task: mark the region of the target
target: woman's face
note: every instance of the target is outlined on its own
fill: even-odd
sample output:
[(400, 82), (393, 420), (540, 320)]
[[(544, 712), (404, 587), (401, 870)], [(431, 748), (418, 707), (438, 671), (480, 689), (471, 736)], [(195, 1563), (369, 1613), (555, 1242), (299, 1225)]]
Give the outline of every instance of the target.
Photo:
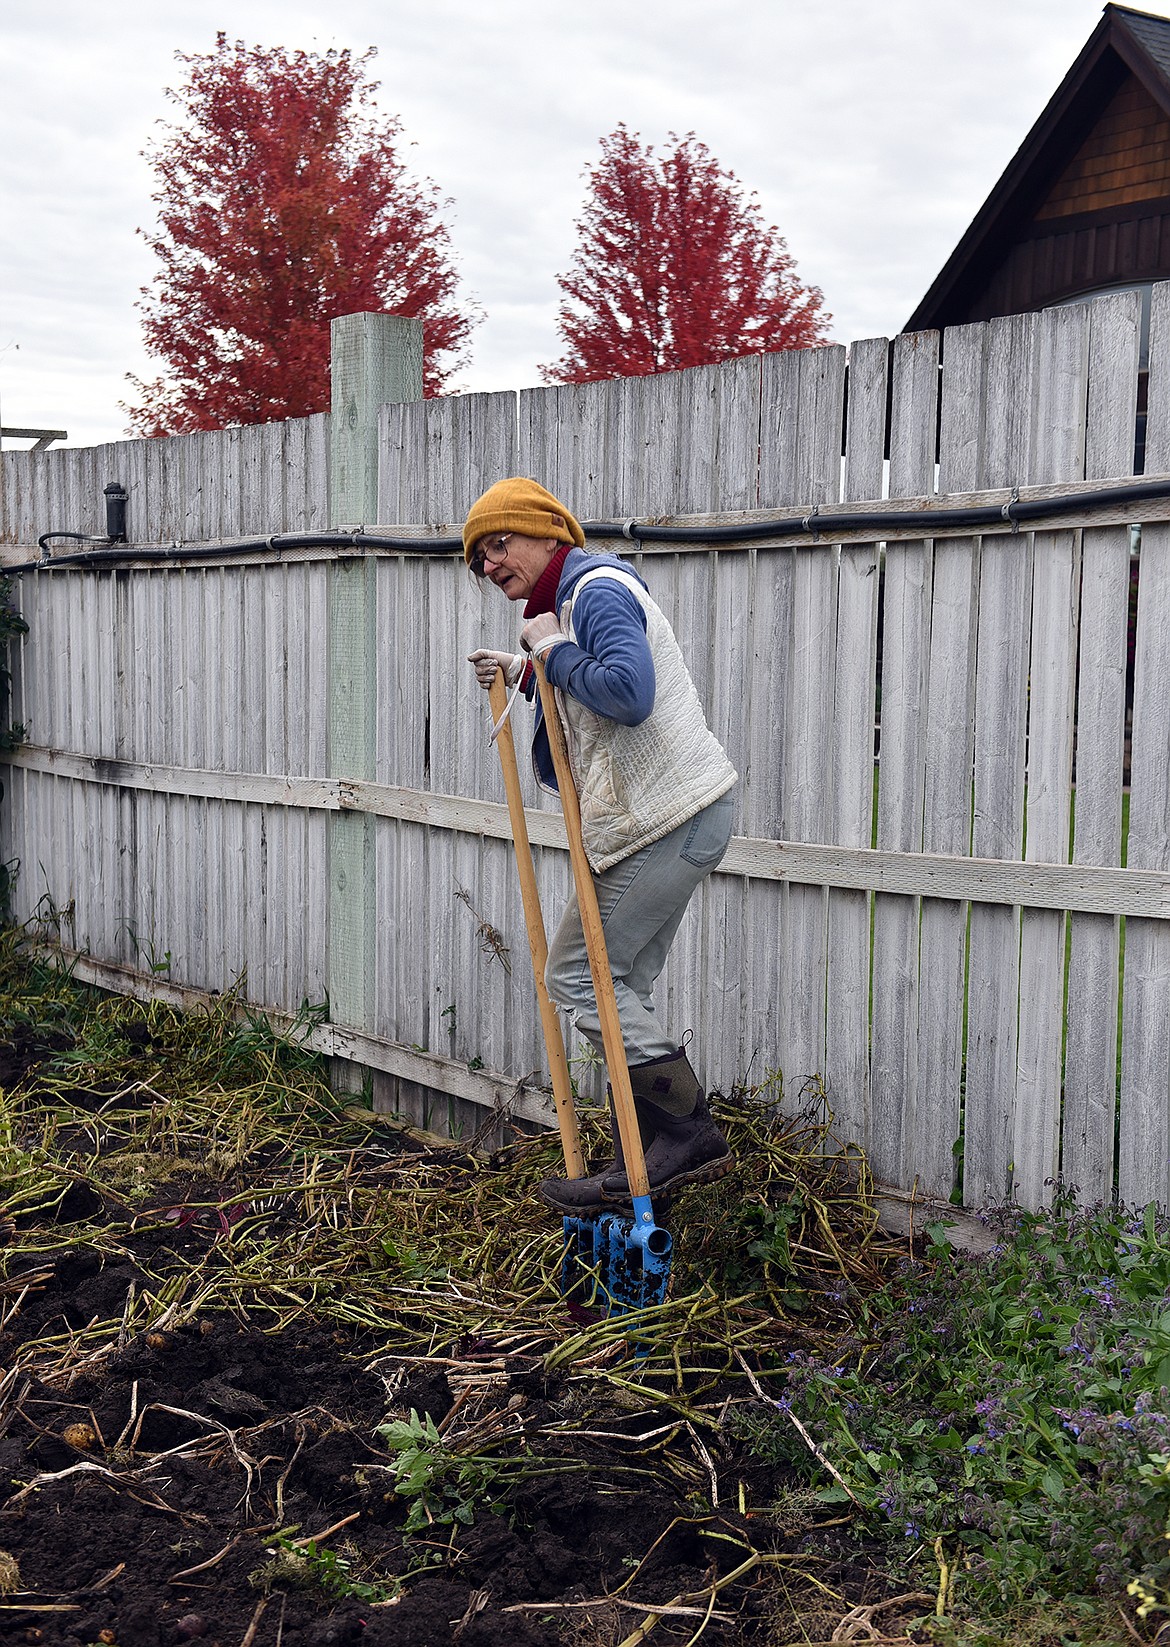
[(515, 532), (504, 534), (490, 534), (479, 541), (477, 548), (484, 557), (484, 576), (512, 601), (527, 600), (540, 577), (560, 545), (556, 539), (537, 539)]

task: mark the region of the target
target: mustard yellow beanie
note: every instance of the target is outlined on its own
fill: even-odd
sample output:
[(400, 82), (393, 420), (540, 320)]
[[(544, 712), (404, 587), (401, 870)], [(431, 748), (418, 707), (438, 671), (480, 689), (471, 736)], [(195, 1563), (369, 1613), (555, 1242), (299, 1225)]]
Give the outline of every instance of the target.
[[(471, 507), (462, 534), (466, 562), (470, 564), (475, 545), (484, 536), (495, 533), (515, 532), (537, 539), (551, 539), (584, 547), (584, 533), (574, 515), (548, 491), (534, 480), (522, 476), (500, 480), (487, 490)], [(565, 525), (555, 524), (553, 515), (561, 516)]]

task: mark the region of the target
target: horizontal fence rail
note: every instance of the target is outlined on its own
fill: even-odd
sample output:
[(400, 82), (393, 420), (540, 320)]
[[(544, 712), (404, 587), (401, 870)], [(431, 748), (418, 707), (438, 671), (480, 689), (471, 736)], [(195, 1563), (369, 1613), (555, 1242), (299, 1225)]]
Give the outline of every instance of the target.
[[(795, 883), (1074, 912), (1170, 919), (1170, 872), (1084, 867), (1078, 865), (999, 859), (994, 860), (734, 837), (720, 868), (724, 874)], [(365, 813), (464, 834), (511, 841), (508, 807), (499, 803), (344, 779), (316, 779), (166, 767), (76, 755), (27, 745), (8, 755), (8, 764), (19, 769), (150, 794), (201, 798), (315, 811)], [(564, 823), (556, 813), (526, 813), (530, 837), (534, 845), (567, 851)]]
[[(711, 723), (740, 773), (733, 846), (688, 913), (659, 988), (660, 1005), (713, 1087), (783, 1075), (791, 1103), (809, 1079), (827, 1091), (840, 1134), (865, 1146), (880, 1180), (985, 1207), (1009, 1197), (1041, 1206), (1059, 1172), (1092, 1197), (1170, 1201), (1170, 745), (1170, 502), (1170, 332), (1170, 291), (1152, 302), (1145, 476), (1132, 475), (1139, 388), (1139, 314), (1135, 295), (928, 334), (750, 359), (655, 378), (382, 405), (364, 436), (376, 458), (365, 503), (328, 494), (342, 423), (329, 420), (71, 453), (7, 454), (0, 469), (0, 558), (13, 565), (45, 530), (90, 530), (104, 483), (127, 485), (132, 542), (121, 565), (27, 572), (18, 583), (29, 634), (14, 655), (13, 715), (29, 738), (12, 756), (0, 821), (5, 858), (19, 860), (16, 914), (52, 916), (83, 975), (110, 987), (230, 990), (292, 1016), (303, 1001), (332, 1003), (313, 1044), (386, 1074), (386, 1098), (419, 1115), (442, 1092), (452, 1124), (475, 1128), (487, 1109), (547, 1121), (543, 1060), (502, 787), (467, 653), (515, 643), (516, 612), (426, 541), (450, 536), (481, 489), (506, 473), (533, 473), (589, 521), (694, 527), (697, 541), (590, 540), (632, 559), (675, 628)], [(365, 518), (367, 534), (418, 536), (419, 550), (364, 553), (360, 542), (227, 557), (221, 546), (248, 537), (331, 530)], [(559, 810), (533, 789), (529, 819), (545, 909), (558, 912), (570, 889)], [(198, 554), (180, 566), (146, 552), (181, 540)], [(994, 508), (1000, 520), (941, 521), (946, 508)], [(1061, 506), (1021, 523), (1011, 510), (1054, 498)], [(733, 547), (714, 540), (747, 524), (764, 535)], [(828, 514), (876, 518), (819, 534)], [(597, 1081), (578, 1046), (582, 1085)]]

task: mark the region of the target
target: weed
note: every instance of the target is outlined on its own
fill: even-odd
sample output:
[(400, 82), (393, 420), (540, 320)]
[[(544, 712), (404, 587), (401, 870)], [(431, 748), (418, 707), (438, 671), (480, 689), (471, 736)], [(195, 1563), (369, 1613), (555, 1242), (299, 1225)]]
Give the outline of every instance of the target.
[(391, 1583), (363, 1581), (352, 1577), (352, 1561), (330, 1549), (320, 1547), (314, 1539), (294, 1539), (295, 1527), (278, 1532), (273, 1546), (268, 1549), (270, 1560), (249, 1574), (249, 1584), (259, 1590), (317, 1588), (333, 1598), (350, 1598), (375, 1604), (391, 1600), (400, 1593), (401, 1585), (396, 1581)]
[(161, 953), (156, 948), (152, 939), (140, 940), (136, 932), (129, 922), (124, 922), (123, 926), (137, 959), (144, 963), (152, 974), (165, 974), (170, 972), (172, 965), (172, 953), (169, 949)]
[(51, 1062), (56, 1069), (67, 1070), (74, 1066), (93, 1072), (124, 1060), (129, 1050), (125, 1023), (120, 1020), (93, 1016), (86, 1025), (85, 1034), (71, 1046), (55, 1053)]
[[(511, 950), (501, 932), (475, 908), (468, 890), (456, 881), (454, 897), (466, 906), (476, 923), (476, 933), (480, 942), (481, 952), (490, 959), (498, 960), (507, 974), (511, 974)], [(452, 1017), (452, 1032), (454, 1029), (454, 1017)]]
[[(0, 863), (0, 921), (7, 923), (12, 917), (12, 898), (20, 868), (20, 859), (13, 858)], [(0, 800), (3, 796), (3, 786), (0, 784)]]
[(412, 1500), (404, 1531), (417, 1532), (433, 1524), (472, 1523), (477, 1505), (487, 1499), (500, 1473), (493, 1461), (482, 1456), (466, 1456), (448, 1448), (429, 1414), (421, 1418), (413, 1408), (407, 1420), (389, 1420), (376, 1431), (395, 1458), (390, 1468), (395, 1480), (394, 1492)]
[[(908, 1552), (930, 1545), (940, 1535), (958, 1550), (966, 1595), (992, 1611), (1044, 1595), (1118, 1598), (1137, 1574), (1139, 1600), (1152, 1611), (1170, 1603), (1166, 1552), (1170, 1485), (1170, 1224), (1152, 1208), (1140, 1215), (1111, 1207), (1079, 1211), (1071, 1195), (1058, 1189), (1051, 1213), (1006, 1212), (998, 1217), (999, 1243), (988, 1256), (961, 1255), (946, 1245), (937, 1226), (930, 1254), (889, 1287), (853, 1301), (855, 1333), (828, 1357), (792, 1352), (787, 1367), (789, 1392), (771, 1419), (738, 1420), (743, 1438), (761, 1457), (807, 1465), (809, 1457), (783, 1409), (799, 1417), (864, 1506), (890, 1523)], [(836, 1486), (821, 1494), (834, 1503), (845, 1494)]]
[(283, 1069), (300, 1069), (316, 1072), (323, 1067), (322, 1057), (308, 1042), (312, 1032), (328, 1020), (328, 1006), (327, 1002), (311, 1003), (306, 997), (288, 1026), (278, 1030), (262, 1012), (247, 1008), (227, 1050), (229, 1059), (247, 1063), (259, 1056), (275, 1058)]
[(430, 1281), (445, 1280), (449, 1273), (449, 1265), (424, 1257), (409, 1243), (390, 1234), (383, 1234), (379, 1241), (379, 1245), (387, 1260), (391, 1270), (407, 1282), (416, 1284)]

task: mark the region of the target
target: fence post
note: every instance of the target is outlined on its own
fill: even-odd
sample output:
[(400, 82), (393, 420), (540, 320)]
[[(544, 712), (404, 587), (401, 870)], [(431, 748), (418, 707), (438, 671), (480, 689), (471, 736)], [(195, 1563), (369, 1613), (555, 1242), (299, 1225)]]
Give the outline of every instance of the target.
[[(329, 518), (331, 527), (376, 523), (378, 488), (377, 414), (380, 405), (422, 398), (422, 321), (378, 312), (341, 316), (331, 322), (331, 428)], [(376, 651), (376, 563), (369, 556), (331, 562), (328, 573), (328, 629), (326, 664), (328, 687), (327, 773), (332, 777), (375, 779), (377, 666)], [(327, 974), (331, 1021), (369, 1031), (374, 1030), (375, 933), (374, 820), (367, 813), (328, 815), (328, 867)], [(334, 1075), (341, 1090), (355, 1090), (359, 1072), (338, 1060)]]

